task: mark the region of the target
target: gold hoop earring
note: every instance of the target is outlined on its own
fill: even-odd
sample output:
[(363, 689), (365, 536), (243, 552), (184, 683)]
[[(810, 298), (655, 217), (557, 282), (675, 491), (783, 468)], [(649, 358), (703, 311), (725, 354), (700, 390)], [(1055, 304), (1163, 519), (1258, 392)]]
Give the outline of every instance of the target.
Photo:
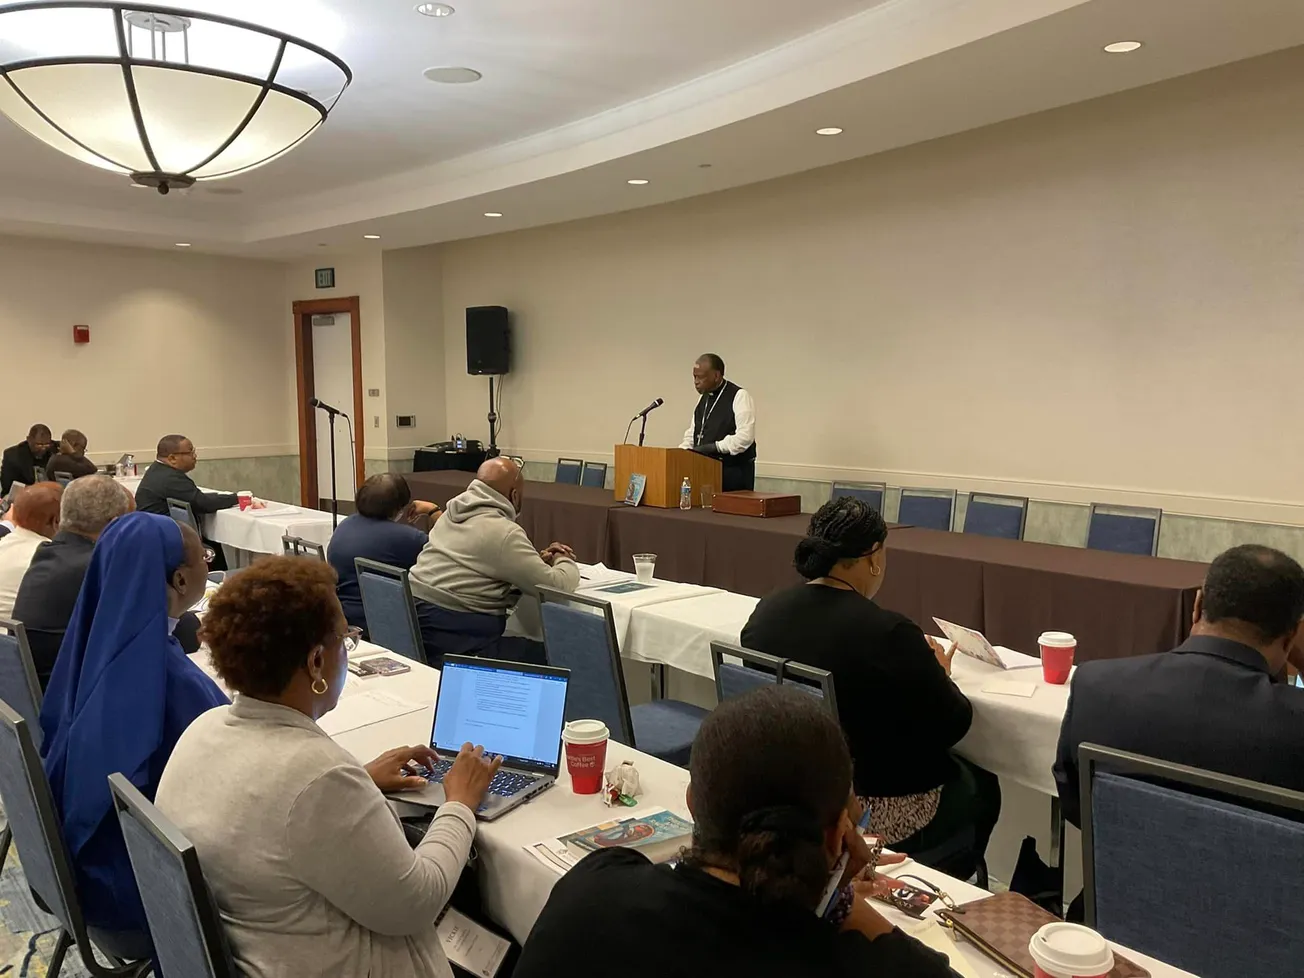
[(881, 572), (879, 568), (872, 564), (871, 564), (869, 569), (870, 569), (871, 576), (880, 576)]
[(322, 677), (318, 677), (313, 683), (311, 687), (313, 693), (319, 696), (326, 694), (329, 688), (327, 683)]

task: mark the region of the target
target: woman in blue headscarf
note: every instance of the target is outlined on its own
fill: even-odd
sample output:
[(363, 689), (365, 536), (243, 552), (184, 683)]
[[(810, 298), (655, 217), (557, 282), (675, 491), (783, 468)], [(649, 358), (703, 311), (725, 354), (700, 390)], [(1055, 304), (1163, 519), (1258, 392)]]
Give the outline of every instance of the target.
[[(177, 618), (203, 596), (207, 575), (204, 547), (197, 533), (165, 517), (138, 512), (115, 519), (99, 538), (54, 667), (41, 712), (42, 755), (76, 873), (79, 896), (88, 925), (101, 930), (122, 932), (122, 944), (136, 946), (131, 933), (144, 937), (149, 930), (111, 800), (107, 776), (120, 771), (151, 800), (166, 763), (180, 735), (199, 714), (229, 701), (216, 684), (186, 657), (171, 632)], [(148, 939), (132, 957), (148, 954)]]

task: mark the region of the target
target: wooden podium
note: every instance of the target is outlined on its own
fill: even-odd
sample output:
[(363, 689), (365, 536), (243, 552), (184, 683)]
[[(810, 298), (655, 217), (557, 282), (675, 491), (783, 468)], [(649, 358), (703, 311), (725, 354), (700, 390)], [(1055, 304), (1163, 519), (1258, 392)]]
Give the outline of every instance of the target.
[(615, 447), (615, 467), (614, 498), (623, 503), (631, 474), (640, 473), (647, 477), (642, 504), (660, 508), (679, 508), (682, 481), (687, 477), (693, 492), (692, 503), (694, 508), (701, 508), (701, 488), (710, 484), (718, 494), (721, 490), (721, 463), (696, 452), (675, 448), (643, 447), (631, 444), (620, 444)]

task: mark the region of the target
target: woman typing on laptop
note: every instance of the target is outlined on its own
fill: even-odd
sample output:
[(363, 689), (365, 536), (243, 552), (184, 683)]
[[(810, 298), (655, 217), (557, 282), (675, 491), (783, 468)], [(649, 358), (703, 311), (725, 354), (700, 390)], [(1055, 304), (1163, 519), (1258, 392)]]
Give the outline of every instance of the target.
[(363, 767), (314, 722), (336, 705), (347, 677), (347, 649), (353, 638), (335, 593), (335, 572), (325, 563), (290, 556), (264, 559), (230, 579), (210, 602), (201, 634), (210, 646), (214, 668), (235, 695), (232, 705), (206, 712), (182, 735), (163, 774), (155, 803), (193, 841), (224, 920), (238, 970), (251, 978), (287, 975), (369, 975), (373, 978), (452, 978), (434, 926), (467, 860), (475, 830), (475, 811), (500, 762), (467, 743), (442, 781), (446, 799), (415, 851), (381, 792), (426, 786), (426, 779), (410, 774), (409, 762), (429, 766), (437, 759), (429, 746), (401, 747)]

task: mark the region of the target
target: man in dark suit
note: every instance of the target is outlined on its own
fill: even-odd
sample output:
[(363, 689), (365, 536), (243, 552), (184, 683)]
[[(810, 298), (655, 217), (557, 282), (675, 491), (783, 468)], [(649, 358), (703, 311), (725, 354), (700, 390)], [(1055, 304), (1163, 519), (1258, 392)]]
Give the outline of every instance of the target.
[(48, 425), (36, 424), (31, 427), (25, 441), (4, 450), (0, 463), (0, 494), (7, 494), (15, 481), (31, 486), (37, 482), (37, 467), (44, 469), (52, 455), (52, 435)]
[(61, 497), (59, 530), (51, 540), (38, 547), (19, 586), (12, 617), (24, 623), (42, 689), (46, 686), (72, 613), (98, 537), (112, 520), (134, 509), (131, 493), (107, 475), (92, 475), (71, 482)]
[(1304, 614), (1304, 569), (1290, 556), (1266, 547), (1245, 544), (1224, 552), (1213, 561), (1196, 601), (1191, 638), (1170, 653), (1084, 663), (1075, 673), (1060, 737), (1054, 772), (1065, 817), (1077, 826), (1081, 824), (1077, 754), (1080, 744), (1091, 743), (1304, 792), (1304, 691), (1285, 683), (1285, 664), (1304, 665), (1304, 654), (1297, 646)]
[[(238, 496), (234, 493), (216, 493), (202, 491), (187, 474), (196, 467), (197, 454), (191, 441), (183, 435), (165, 435), (158, 443), (155, 462), (149, 466), (135, 492), (135, 504), (140, 511), (166, 516), (170, 515), (167, 502), (169, 498), (188, 503), (196, 519), (238, 505)], [(204, 545), (214, 551), (216, 557), (210, 566), (217, 571), (227, 569), (220, 546), (205, 539)]]

